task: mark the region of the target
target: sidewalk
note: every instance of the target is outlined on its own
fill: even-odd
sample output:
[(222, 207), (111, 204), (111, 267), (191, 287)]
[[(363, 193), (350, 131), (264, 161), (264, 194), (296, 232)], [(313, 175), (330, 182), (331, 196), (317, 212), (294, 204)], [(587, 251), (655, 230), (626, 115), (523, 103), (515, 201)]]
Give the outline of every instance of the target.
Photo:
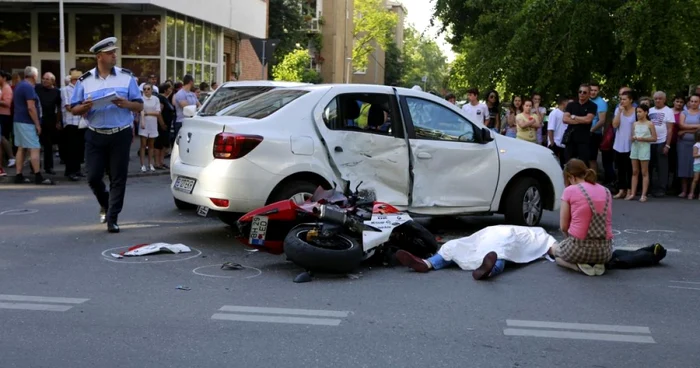
[[(154, 176), (169, 175), (170, 171), (168, 170), (157, 170), (154, 172), (148, 172), (144, 173), (140, 171), (139, 150), (140, 142), (135, 139), (131, 146), (128, 178), (139, 177), (149, 177)], [(59, 157), (54, 157), (54, 170), (57, 175), (48, 175), (43, 172), (43, 152), (42, 154), (42, 175), (62, 184), (67, 183), (74, 183), (71, 180), (63, 176), (65, 165), (61, 164)], [(5, 171), (8, 175), (4, 177), (0, 177), (0, 184), (14, 184), (15, 168), (10, 168), (4, 167)], [(25, 176), (33, 180), (33, 176), (27, 159), (26, 158), (27, 163), (25, 164), (23, 172)], [(81, 177), (81, 180), (75, 183), (84, 183), (86, 179)], [(165, 164), (169, 166), (169, 158), (166, 157)], [(84, 171), (84, 165), (82, 165), (83, 169)]]

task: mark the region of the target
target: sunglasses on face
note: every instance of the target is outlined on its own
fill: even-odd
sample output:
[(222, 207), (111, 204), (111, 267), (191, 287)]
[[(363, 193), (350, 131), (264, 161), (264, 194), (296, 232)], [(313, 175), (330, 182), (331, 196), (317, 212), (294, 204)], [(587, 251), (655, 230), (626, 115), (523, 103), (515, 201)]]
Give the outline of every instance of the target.
[(580, 94), (588, 94), (588, 91), (580, 90), (577, 92)]
[(144, 91), (151, 91), (151, 88), (144, 88)]

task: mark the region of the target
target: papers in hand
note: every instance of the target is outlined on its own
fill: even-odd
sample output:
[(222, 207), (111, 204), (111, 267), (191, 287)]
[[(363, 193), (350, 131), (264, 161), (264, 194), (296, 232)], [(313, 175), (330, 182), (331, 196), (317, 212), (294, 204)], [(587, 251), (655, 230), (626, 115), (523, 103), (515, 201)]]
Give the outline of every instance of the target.
[(107, 106), (111, 105), (113, 100), (114, 100), (118, 97), (116, 93), (117, 92), (112, 92), (100, 97), (92, 99), (92, 103), (93, 103), (92, 109), (100, 109)]

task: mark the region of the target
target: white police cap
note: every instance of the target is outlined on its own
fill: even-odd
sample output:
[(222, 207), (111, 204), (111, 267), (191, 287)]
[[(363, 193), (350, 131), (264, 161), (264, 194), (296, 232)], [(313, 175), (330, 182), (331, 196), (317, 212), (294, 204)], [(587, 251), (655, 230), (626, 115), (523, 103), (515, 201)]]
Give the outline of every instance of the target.
[(106, 52), (114, 50), (118, 48), (116, 45), (117, 43), (117, 37), (109, 37), (102, 40), (92, 46), (89, 50), (92, 53), (97, 54), (101, 52)]

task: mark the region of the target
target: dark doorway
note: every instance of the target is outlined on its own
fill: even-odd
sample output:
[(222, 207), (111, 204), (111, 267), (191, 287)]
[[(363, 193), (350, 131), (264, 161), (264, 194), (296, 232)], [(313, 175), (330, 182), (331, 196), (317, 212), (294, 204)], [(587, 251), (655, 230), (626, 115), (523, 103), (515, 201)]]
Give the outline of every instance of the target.
[(60, 60), (41, 60), (39, 72), (39, 78), (40, 80), (44, 73), (49, 72), (53, 73), (56, 78), (56, 87), (61, 89), (65, 75), (61, 75), (60, 68)]

